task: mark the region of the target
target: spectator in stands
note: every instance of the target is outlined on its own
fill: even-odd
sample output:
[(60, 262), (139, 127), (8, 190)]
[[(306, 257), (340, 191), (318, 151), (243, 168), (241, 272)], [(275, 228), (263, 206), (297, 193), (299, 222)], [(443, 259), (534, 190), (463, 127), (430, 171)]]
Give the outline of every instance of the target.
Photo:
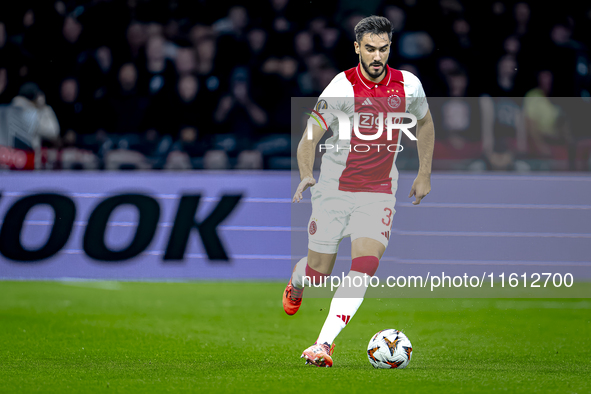
[(79, 99), (79, 88), (78, 81), (72, 77), (68, 77), (63, 80), (60, 87), (60, 98), (58, 102), (55, 106), (56, 113), (60, 121), (61, 131), (64, 143), (68, 146), (78, 145), (82, 145), (82, 134), (87, 134), (87, 130), (89, 126), (86, 111), (84, 111), (85, 107)]
[(194, 49), (190, 47), (181, 47), (178, 48), (175, 61), (176, 72), (180, 78), (181, 77), (195, 73), (197, 68), (196, 63), (196, 54)]
[[(218, 73), (225, 75), (231, 75), (233, 69), (237, 66), (247, 66), (250, 55), (246, 33), (249, 20), (246, 8), (241, 6), (234, 6), (229, 11), (227, 17), (220, 20), (212, 25), (214, 31), (218, 32), (219, 36), (217, 40), (216, 46), (221, 49), (217, 54), (215, 61), (215, 68)], [(227, 85), (222, 88), (227, 89)]]
[(67, 16), (64, 20), (62, 30), (62, 36), (61, 38), (54, 47), (53, 60), (55, 62), (54, 67), (63, 75), (71, 75), (76, 72), (78, 64), (78, 56), (84, 49), (83, 44), (80, 39), (83, 28), (81, 23), (74, 16)]
[(61, 164), (61, 168), (66, 169), (94, 169), (98, 168), (98, 157), (92, 153), (93, 150), (98, 151), (99, 147), (92, 146), (100, 144), (96, 141), (96, 135), (92, 135), (93, 129), (93, 116), (89, 114), (89, 110), (80, 98), (78, 81), (73, 77), (67, 77), (62, 82), (60, 86), (60, 96), (55, 108), (60, 124), (62, 137)]
[(493, 97), (510, 96), (515, 86), (515, 78), (517, 74), (517, 63), (515, 57), (510, 55), (505, 55), (498, 61), (496, 84), (493, 84), (491, 92)]
[(282, 33), (288, 31), (292, 28), (292, 24), (289, 20), (287, 13), (287, 7), (290, 0), (271, 0), (271, 6), (273, 14), (273, 22), (272, 29), (276, 32)]
[[(287, 133), (290, 127), (291, 121), (291, 112), (290, 105), (292, 97), (297, 97), (301, 96), (296, 75), (298, 64), (294, 58), (288, 56), (279, 59), (275, 58), (268, 59), (263, 66), (263, 70), (268, 89), (264, 97), (267, 100), (273, 97), (272, 102), (267, 105), (271, 121), (275, 126), (272, 132), (277, 133)], [(282, 96), (276, 97), (275, 92), (278, 91), (282, 92)]]
[(146, 62), (144, 66), (140, 68), (138, 78), (138, 87), (141, 94), (150, 96), (154, 96), (160, 93), (166, 94), (172, 91), (176, 83), (176, 74), (175, 67), (171, 60), (165, 56), (165, 41), (163, 37), (159, 35), (155, 35), (148, 39), (146, 46)]
[(515, 24), (513, 33), (519, 37), (523, 36), (527, 34), (530, 21), (531, 10), (528, 4), (524, 2), (520, 2), (515, 5), (514, 10), (514, 16)]
[(214, 119), (218, 126), (219, 133), (216, 133), (214, 145), (217, 149), (221, 149), (233, 154), (245, 149), (249, 149), (257, 136), (257, 129), (266, 125), (268, 120), (268, 114), (250, 97), (248, 81), (248, 74), (246, 70), (238, 67), (233, 74), (230, 91), (222, 97), (214, 114)]
[(132, 22), (127, 29), (126, 36), (128, 48), (126, 52), (130, 60), (134, 61), (138, 59), (141, 55), (141, 51), (144, 47), (147, 39), (144, 27), (141, 23), (137, 22)]
[(506, 53), (508, 54), (516, 57), (519, 53), (520, 52), (521, 44), (519, 40), (516, 36), (509, 36), (504, 42), (503, 47)]
[(205, 100), (201, 103), (198, 99), (199, 88), (200, 90), (198, 79), (192, 75), (187, 75), (179, 79), (177, 87), (177, 99), (175, 103), (175, 107), (172, 113), (175, 118), (175, 122), (180, 125), (185, 124), (194, 124), (201, 121), (201, 127), (209, 127), (210, 123), (205, 120), (206, 115), (214, 107)]
[(392, 24), (392, 28), (391, 53), (398, 53), (399, 49), (398, 44), (406, 23), (406, 14), (404, 10), (400, 7), (395, 5), (388, 5), (384, 8), (383, 15), (389, 19)]
[(450, 98), (432, 98), (430, 105), (437, 123), (437, 146), (435, 158), (440, 159), (462, 160), (473, 159), (481, 155), (480, 130), (481, 125), (477, 98), (467, 97), (468, 85), (468, 78), (466, 72), (460, 68), (448, 73), (446, 80)]
[(237, 37), (244, 35), (244, 31), (248, 24), (248, 16), (246, 8), (241, 6), (233, 6), (228, 12), (227, 16), (219, 20), (212, 25), (213, 29), (221, 35), (231, 35)]
[(214, 69), (214, 63), (216, 56), (216, 43), (214, 39), (210, 37), (197, 42), (196, 47), (198, 61), (197, 66), (197, 74), (205, 83), (205, 87), (210, 91), (214, 92), (218, 90), (220, 86), (220, 81), (219, 77), (221, 74), (219, 69)]
[(191, 42), (195, 49), (201, 41), (205, 40), (214, 39), (217, 37), (217, 33), (212, 26), (209, 26), (197, 23), (191, 27), (188, 34), (188, 38)]
[(0, 69), (5, 70), (2, 77), (4, 84), (0, 90), (0, 104), (8, 104), (17, 93), (17, 87), (21, 84), (14, 82), (18, 69), (22, 67), (23, 61), (20, 49), (14, 43), (9, 41), (8, 31), (4, 22), (0, 20)]
[[(341, 33), (339, 37), (339, 40), (336, 45), (336, 52), (340, 54), (340, 57), (334, 59), (336, 66), (339, 70), (344, 70), (351, 68), (351, 64), (355, 64), (359, 62), (358, 56), (351, 48), (351, 43), (356, 40), (354, 32), (354, 28), (359, 21), (366, 16), (352, 11), (346, 18), (341, 28)], [(394, 56), (393, 52), (390, 56)]]
[(80, 73), (80, 80), (85, 82), (87, 92), (82, 92), (85, 100), (99, 100), (109, 96), (109, 92), (113, 87), (111, 81), (116, 79), (115, 68), (113, 64), (113, 55), (111, 49), (104, 45), (93, 50), (82, 66)]
[(138, 77), (136, 67), (131, 63), (127, 63), (120, 67), (118, 76), (119, 82), (119, 92), (111, 99), (107, 115), (111, 120), (108, 130), (119, 135), (130, 134), (134, 134), (138, 135), (143, 129), (143, 123), (149, 102), (150, 101), (137, 90), (137, 85)]
[(250, 54), (250, 58), (248, 66), (252, 72), (256, 72), (261, 68), (265, 58), (269, 55), (267, 49), (267, 33), (263, 29), (259, 28), (252, 28), (247, 34), (247, 39), (249, 47)]
[(313, 54), (314, 52), (314, 46), (313, 37), (311, 33), (307, 31), (303, 31), (296, 34), (295, 39), (295, 52), (296, 56), (300, 59), (304, 59)]
[(427, 58), (434, 51), (434, 43), (432, 37), (425, 31), (417, 31), (415, 32), (408, 32), (401, 35), (398, 55), (404, 59), (410, 60)]
[(492, 86), (490, 95), (484, 95), (480, 101), (482, 128), (482, 150), (486, 159), (491, 165), (493, 169), (508, 169), (512, 168), (514, 158), (518, 155), (523, 156), (527, 151), (527, 139), (522, 110), (522, 100), (518, 97), (510, 97), (515, 82), (516, 64), (514, 57), (505, 54), (498, 63), (496, 84)]
[(453, 48), (454, 57), (462, 64), (470, 64), (476, 56), (475, 49), (474, 40), (472, 36), (471, 26), (465, 18), (458, 18), (453, 23), (452, 28), (454, 35), (453, 40), (456, 44)]
[(528, 135), (532, 143), (531, 151), (536, 156), (549, 158), (560, 156), (560, 152), (556, 150), (561, 150), (568, 152), (569, 166), (573, 170), (575, 165), (574, 158), (575, 150), (574, 143), (569, 123), (564, 112), (561, 107), (552, 102), (551, 97), (553, 81), (553, 76), (550, 70), (543, 70), (538, 73), (538, 86), (525, 94), (524, 107), (525, 123)]
[(36, 158), (42, 145), (42, 140), (47, 140), (53, 143), (58, 143), (60, 127), (55, 114), (52, 108), (46, 104), (45, 95), (35, 83), (28, 82), (24, 84), (20, 89), (18, 94), (12, 101), (10, 105), (0, 109), (2, 122), (0, 125), (0, 145), (6, 146), (23, 150), (32, 150), (36, 152)]
[[(437, 12), (424, 13), (425, 0), (404, 0), (393, 5), (383, 1), (314, 3), (314, 16), (304, 13), (304, 5), (290, 0), (268, 0), (265, 8), (254, 2), (228, 7), (224, 2), (198, 1), (35, 1), (3, 8), (0, 23), (0, 104), (9, 104), (23, 83), (34, 80), (47, 92), (47, 102), (54, 106), (66, 135), (85, 135), (82, 145), (98, 152), (109, 140), (120, 140), (112, 134), (135, 135), (135, 144), (130, 137), (120, 141), (151, 156), (165, 135), (177, 139), (181, 124), (196, 124), (192, 116), (198, 116), (199, 139), (215, 132), (226, 143), (236, 137), (230, 159), (220, 150), (209, 154), (203, 166), (211, 168), (257, 168), (256, 155), (240, 154), (242, 150), (272, 144), (270, 132), (286, 133), (289, 128), (285, 115), (289, 105), (267, 89), (281, 90), (283, 100), (296, 95), (318, 96), (336, 74), (359, 61), (351, 46), (355, 24), (369, 12), (384, 15), (394, 24), (390, 64), (419, 74), (429, 97), (453, 96), (441, 110), (441, 121), (451, 127), (439, 133), (457, 157), (459, 146), (468, 144), (458, 114), (475, 113), (457, 94), (468, 86), (465, 95), (490, 95), (483, 99), (483, 148), (489, 156), (507, 149), (516, 158), (525, 153), (525, 133), (514, 116), (520, 114), (522, 102), (514, 97), (523, 95), (536, 84), (536, 72), (542, 61), (552, 74), (553, 90), (538, 98), (539, 91), (531, 91), (525, 114), (545, 99), (555, 106), (552, 96), (576, 97), (589, 96), (589, 16), (585, 8), (563, 7), (558, 18), (555, 10), (529, 0), (512, 3), (497, 1), (485, 3), (486, 19), (476, 12), (481, 10), (466, 0), (446, 0), (428, 1)], [(571, 144), (562, 130), (548, 142), (542, 128), (542, 141), (530, 122), (528, 131), (535, 156), (557, 158), (555, 151)], [(574, 106), (561, 105), (557, 124), (568, 125), (561, 119), (570, 119), (572, 140), (587, 139), (587, 129), (573, 126), (585, 121)], [(217, 127), (203, 125), (215, 120)], [(266, 150), (276, 156), (277, 149)], [(71, 126), (74, 117), (79, 126)], [(77, 128), (86, 131), (66, 132)]]
[(6, 68), (4, 67), (0, 67), (0, 105), (7, 104), (9, 103), (12, 97), (9, 87), (8, 82), (8, 72)]
[(179, 139), (173, 144), (172, 149), (174, 151), (178, 151), (186, 153), (189, 157), (194, 158), (202, 157), (209, 147), (208, 142), (200, 138), (197, 128), (194, 126), (190, 126), (186, 125), (181, 127), (179, 134)]
[(227, 154), (222, 150), (207, 150), (211, 147), (208, 141), (202, 138), (199, 134), (198, 130), (195, 126), (183, 125), (180, 130), (179, 134), (179, 138), (172, 146), (166, 162), (165, 168), (170, 169), (190, 169), (194, 168), (217, 169), (225, 169), (229, 167), (229, 160)]
[(174, 94), (163, 96), (159, 99), (153, 100), (147, 115), (148, 119), (146, 123), (157, 130), (162, 134), (171, 136), (174, 139), (178, 138), (178, 134), (182, 125), (197, 124), (204, 130), (208, 130), (211, 124), (208, 120), (215, 104), (207, 101), (209, 99), (198, 100), (198, 95), (200, 88), (198, 79), (194, 76), (189, 74), (184, 76), (179, 79)]
[(551, 42), (545, 49), (548, 53), (554, 54), (546, 57), (554, 77), (554, 95), (558, 97), (581, 97), (586, 81), (588, 87), (589, 63), (589, 59), (587, 46), (573, 39), (573, 29), (572, 20), (566, 20), (555, 25), (550, 32)]
[(4, 55), (7, 47), (7, 37), (6, 26), (4, 22), (0, 21), (0, 55)]
[(140, 139), (137, 150), (146, 157), (148, 161), (154, 169), (162, 169), (165, 164), (167, 156), (170, 151), (172, 144), (172, 139), (169, 135), (161, 136), (158, 131), (152, 128), (147, 130)]

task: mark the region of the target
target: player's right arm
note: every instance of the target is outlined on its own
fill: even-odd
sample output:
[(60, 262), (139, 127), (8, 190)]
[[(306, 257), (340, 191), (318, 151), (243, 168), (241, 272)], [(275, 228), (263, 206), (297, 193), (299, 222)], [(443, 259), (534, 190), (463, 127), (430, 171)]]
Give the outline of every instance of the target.
[(312, 139), (308, 139), (308, 134), (305, 130), (302, 137), (298, 145), (297, 154), (297, 158), (301, 181), (294, 195), (292, 202), (300, 202), (303, 198), (303, 193), (306, 189), (315, 185), (316, 181), (313, 176), (313, 171), (316, 148), (325, 131), (320, 127), (316, 125), (312, 125)]
[[(297, 202), (301, 201), (303, 192), (308, 188), (313, 186), (317, 183), (313, 176), (313, 171), (316, 148), (326, 130), (317, 125), (312, 125), (312, 139), (308, 139), (308, 133), (306, 128), (298, 145), (297, 154), (297, 158), (301, 181), (295, 193), (292, 201)], [(342, 110), (347, 97), (352, 101), (354, 96), (352, 84), (347, 80), (345, 72), (338, 73), (321, 94), (316, 105), (316, 111), (321, 111), (328, 108)], [(327, 128), (331, 125), (334, 119), (334, 115), (323, 113), (324, 118), (324, 122)], [(354, 109), (354, 104), (349, 106)]]

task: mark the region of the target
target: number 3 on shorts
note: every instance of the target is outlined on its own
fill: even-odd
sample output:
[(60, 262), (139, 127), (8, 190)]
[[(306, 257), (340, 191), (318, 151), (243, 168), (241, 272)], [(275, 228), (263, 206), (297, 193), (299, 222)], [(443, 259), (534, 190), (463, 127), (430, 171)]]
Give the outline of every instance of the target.
[[(389, 226), (391, 222), (393, 211), (392, 213), (392, 209), (388, 208), (384, 208), (384, 211), (388, 212), (387, 217), (382, 219), (382, 223), (387, 226)], [(387, 223), (386, 221), (387, 218)]]

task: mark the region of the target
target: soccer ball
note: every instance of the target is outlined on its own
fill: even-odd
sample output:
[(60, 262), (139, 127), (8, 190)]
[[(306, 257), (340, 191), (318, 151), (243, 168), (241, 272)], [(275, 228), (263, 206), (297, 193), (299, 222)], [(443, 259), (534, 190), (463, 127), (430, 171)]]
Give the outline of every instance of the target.
[(369, 361), (374, 368), (396, 368), (401, 369), (406, 367), (410, 362), (412, 355), (412, 344), (405, 334), (395, 329), (388, 329), (377, 332), (369, 341), (367, 353)]

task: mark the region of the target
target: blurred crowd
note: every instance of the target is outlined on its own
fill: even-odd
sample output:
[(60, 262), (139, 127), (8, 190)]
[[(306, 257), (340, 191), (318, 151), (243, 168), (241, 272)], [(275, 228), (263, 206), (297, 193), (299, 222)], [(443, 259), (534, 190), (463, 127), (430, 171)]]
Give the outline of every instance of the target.
[[(591, 133), (580, 118), (590, 98), (589, 49), (591, 42), (591, 4), (563, 1), (560, 7), (548, 7), (542, 2), (443, 0), (325, 0), (321, 2), (298, 0), (217, 1), (209, 0), (27, 0), (0, 4), (0, 146), (0, 166), (22, 168), (188, 169), (192, 168), (227, 169), (291, 168), (291, 97), (318, 96), (336, 74), (359, 63), (353, 49), (354, 27), (363, 17), (373, 14), (389, 17), (394, 27), (389, 66), (414, 72), (423, 82), (436, 123), (435, 169), (588, 169)], [(27, 158), (12, 151), (27, 146), (37, 153)], [(35, 129), (35, 138), (23, 137)]]

